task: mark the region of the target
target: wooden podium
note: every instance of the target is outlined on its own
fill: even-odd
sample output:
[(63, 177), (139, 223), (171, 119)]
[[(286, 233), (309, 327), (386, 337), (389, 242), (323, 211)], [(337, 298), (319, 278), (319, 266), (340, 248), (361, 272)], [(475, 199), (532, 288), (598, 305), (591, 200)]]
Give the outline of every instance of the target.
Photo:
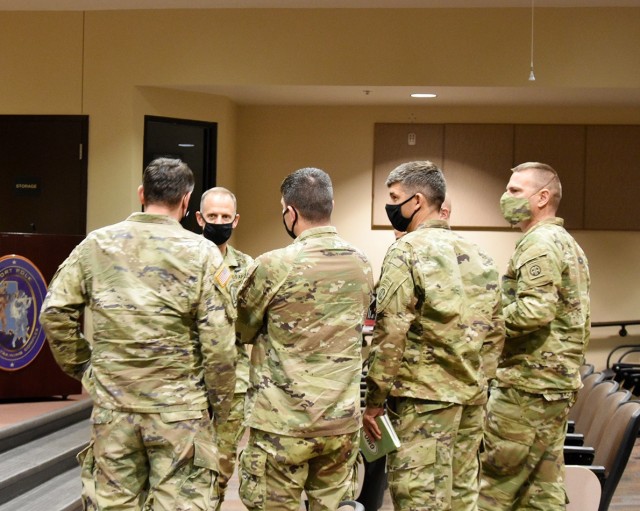
[[(0, 399), (35, 398), (61, 396), (65, 397), (72, 394), (80, 394), (82, 390), (80, 382), (64, 374), (55, 361), (46, 340), (37, 355), (28, 365), (15, 370), (8, 370), (0, 367)], [(37, 268), (44, 278), (47, 286), (58, 267), (66, 258), (74, 248), (84, 237), (79, 235), (31, 234), (21, 233), (0, 233), (0, 258), (10, 255), (20, 256), (29, 260)]]

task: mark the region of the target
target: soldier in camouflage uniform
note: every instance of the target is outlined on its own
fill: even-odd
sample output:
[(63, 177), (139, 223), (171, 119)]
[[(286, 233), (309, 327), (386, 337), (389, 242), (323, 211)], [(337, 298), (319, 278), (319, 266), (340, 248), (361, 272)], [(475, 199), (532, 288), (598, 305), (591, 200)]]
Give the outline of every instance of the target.
[(441, 218), (441, 206), (445, 198), (446, 184), (441, 171), (432, 162), (410, 162), (393, 169), (387, 180), (390, 202), (386, 207), (393, 228), (408, 233), (390, 246), (383, 263), (381, 279), (377, 288), (377, 317), (369, 360), (364, 428), (368, 435), (379, 438), (380, 432), (374, 418), (383, 414), (386, 398), (389, 416), (402, 444), (398, 450), (388, 455), (389, 486), (395, 510), (474, 510), (477, 505), (479, 468), (478, 451), (482, 436), (483, 408), (487, 398), (488, 378), (493, 376), (504, 337), (504, 329), (501, 317), (498, 272), (493, 260), (476, 246), (451, 231), (446, 220)]
[(295, 241), (286, 247), (257, 257), (238, 296), (238, 326), (244, 343), (254, 341), (252, 353), (251, 384), (248, 392), (246, 424), (250, 427), (249, 442), (240, 457), (240, 498), (249, 510), (297, 511), (300, 507), (302, 490), (306, 493), (311, 511), (336, 510), (341, 500), (352, 496), (357, 483), (354, 465), (359, 452), (361, 351), (363, 323), (372, 297), (373, 280), (370, 264), (364, 255), (339, 237), (330, 220), (333, 204), (333, 192), (330, 177), (320, 169), (306, 168), (290, 174), (281, 185), (284, 227)]
[[(224, 262), (232, 272), (232, 278), (228, 286), (235, 304), (237, 300), (237, 292), (249, 267), (254, 259), (231, 246), (228, 242), (241, 217), (237, 212), (237, 201), (235, 195), (224, 187), (215, 187), (204, 192), (201, 198), (200, 211), (196, 212), (197, 223), (203, 228), (203, 235), (217, 246), (224, 258)], [(221, 507), (228, 483), (234, 471), (238, 444), (245, 432), (245, 428), (242, 423), (244, 416), (244, 403), (249, 381), (249, 356), (245, 345), (236, 341), (237, 354), (236, 375), (236, 383), (231, 410), (226, 422), (215, 425), (217, 446), (219, 455), (219, 483), (220, 497), (217, 510)]]
[[(84, 509), (111, 510), (211, 510), (217, 503), (218, 460), (209, 408), (217, 421), (224, 421), (229, 411), (235, 383), (234, 307), (227, 289), (232, 276), (217, 248), (208, 240), (182, 228), (179, 222), (186, 214), (194, 182), (192, 171), (182, 161), (162, 158), (152, 162), (145, 170), (138, 193), (146, 212), (132, 214), (125, 221), (91, 232), (60, 266), (49, 287), (40, 318), (59, 366), (69, 375), (82, 381), (93, 400), (91, 446), (81, 454)], [(86, 307), (92, 313), (93, 342), (83, 337), (80, 318)]]
[(555, 216), (562, 195), (559, 177), (549, 165), (529, 162), (515, 167), (501, 202), (502, 213), (508, 222), (519, 227), (525, 233), (518, 243), (503, 278), (502, 297), (506, 327), (506, 340), (488, 405), (482, 469), (480, 508), (488, 511), (511, 510), (537, 510), (552, 511), (565, 509), (563, 445), (569, 410), (581, 385), (579, 368), (583, 361), (589, 338), (590, 316), (589, 288), (590, 280), (587, 260), (581, 248), (563, 227), (563, 220)]

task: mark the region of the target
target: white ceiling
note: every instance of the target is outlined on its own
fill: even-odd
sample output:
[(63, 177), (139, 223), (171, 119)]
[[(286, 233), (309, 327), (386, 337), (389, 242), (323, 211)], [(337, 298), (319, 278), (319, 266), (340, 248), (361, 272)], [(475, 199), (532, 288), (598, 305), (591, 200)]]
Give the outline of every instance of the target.
[[(523, 77), (523, 87), (443, 87), (421, 88), (395, 86), (377, 87), (364, 84), (360, 86), (271, 86), (255, 85), (245, 86), (213, 84), (196, 86), (186, 84), (179, 89), (226, 96), (241, 105), (399, 105), (423, 106), (486, 105), (506, 106), (510, 105), (605, 106), (640, 106), (640, 89), (569, 89), (541, 87)], [(0, 0), (0, 10), (82, 10), (175, 9), (222, 8), (438, 8), (446, 7), (465, 8), (532, 7), (532, 1), (535, 7), (640, 7), (639, 0)], [(414, 99), (409, 96), (413, 92), (432, 92), (439, 96), (435, 99)]]

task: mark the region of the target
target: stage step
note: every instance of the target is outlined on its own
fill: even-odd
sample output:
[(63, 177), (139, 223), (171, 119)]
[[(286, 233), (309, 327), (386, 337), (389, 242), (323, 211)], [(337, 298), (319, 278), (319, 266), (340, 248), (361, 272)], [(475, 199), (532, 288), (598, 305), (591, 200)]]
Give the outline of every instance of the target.
[(80, 473), (80, 467), (76, 467), (54, 477), (46, 482), (24, 493), (0, 506), (0, 511), (82, 511)]
[(66, 426), (90, 417), (92, 406), (92, 400), (88, 398), (60, 409), (33, 418), (23, 422), (0, 429), (0, 453), (13, 448), (20, 444), (25, 443), (37, 438), (41, 437)]
[(39, 511), (68, 511), (79, 509), (80, 495), (80, 479), (76, 455), (88, 444), (90, 436), (90, 420), (91, 400), (72, 405), (64, 410), (58, 410), (12, 427), (0, 431), (0, 511), (15, 511), (25, 510)]

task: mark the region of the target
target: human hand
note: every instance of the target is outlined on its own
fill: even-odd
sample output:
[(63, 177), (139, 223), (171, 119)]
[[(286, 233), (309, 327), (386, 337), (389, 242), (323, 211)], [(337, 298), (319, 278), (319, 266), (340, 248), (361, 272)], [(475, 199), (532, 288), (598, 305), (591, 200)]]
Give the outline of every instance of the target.
[(381, 407), (377, 408), (370, 407), (366, 407), (363, 416), (363, 428), (366, 434), (371, 438), (378, 441), (381, 437), (381, 432), (375, 419), (376, 417), (384, 414), (384, 408)]

